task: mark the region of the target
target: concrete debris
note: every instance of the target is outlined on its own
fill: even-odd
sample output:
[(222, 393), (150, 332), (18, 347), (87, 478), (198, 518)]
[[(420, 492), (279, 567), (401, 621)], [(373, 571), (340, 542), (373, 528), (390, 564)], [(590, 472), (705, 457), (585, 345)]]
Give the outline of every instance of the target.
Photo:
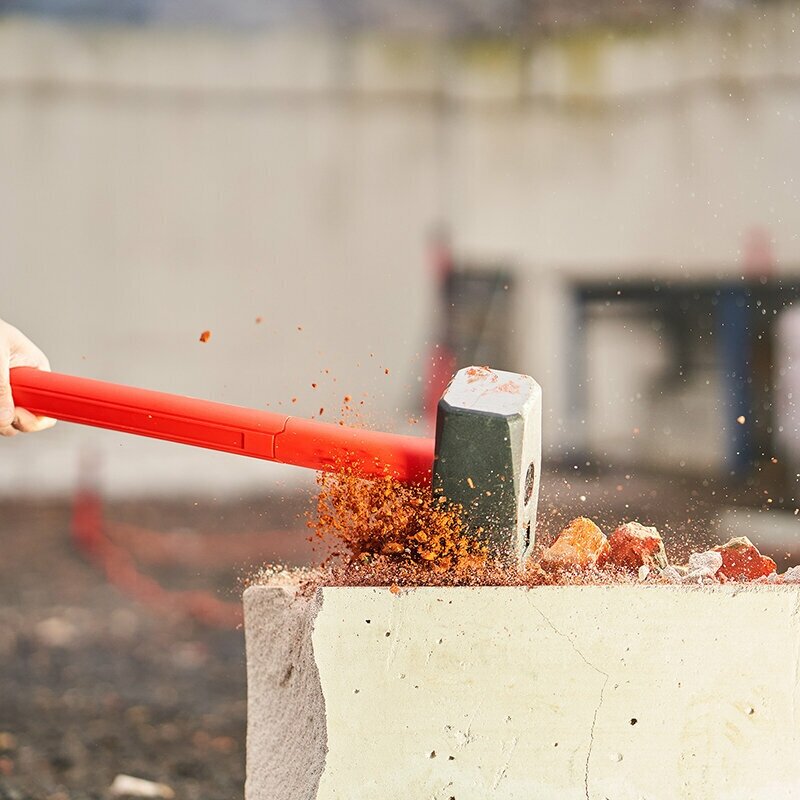
[(784, 583), (800, 583), (800, 566), (795, 566), (790, 568), (789, 568), (783, 576)]
[(770, 558), (762, 555), (747, 537), (735, 537), (725, 544), (716, 548), (714, 550), (722, 555), (723, 563), (718, 573), (727, 579), (740, 580), (753, 580), (767, 576), (776, 570), (776, 563)]
[(36, 638), (46, 647), (53, 648), (68, 648), (74, 643), (78, 633), (76, 627), (69, 621), (61, 617), (51, 617), (36, 624), (35, 629)]
[(675, 566), (669, 565), (661, 572), (661, 577), (665, 579), (671, 583), (679, 583), (682, 581), (683, 575), (679, 572)]
[(637, 522), (628, 522), (618, 526), (608, 539), (610, 550), (609, 563), (633, 572), (646, 565), (651, 569), (663, 570), (668, 564), (667, 557), (663, 541), (656, 528), (645, 526)]
[(651, 570), (649, 566), (644, 564), (638, 568), (638, 578), (639, 582), (644, 582), (650, 574)]
[(701, 580), (705, 578), (714, 578), (724, 562), (720, 553), (716, 551), (708, 551), (701, 553), (694, 553), (690, 555), (689, 560), (688, 571), (682, 580), (689, 581), (694, 581)]
[(543, 552), (540, 563), (545, 570), (555, 571), (580, 569), (585, 570), (592, 567), (601, 567), (607, 562), (610, 552), (610, 546), (607, 538), (593, 521), (585, 517), (580, 517), (571, 521), (568, 526), (561, 531), (552, 545)]
[(109, 790), (112, 797), (126, 797), (153, 798), (157, 800), (172, 800), (175, 796), (174, 790), (167, 785), (119, 773), (115, 778)]

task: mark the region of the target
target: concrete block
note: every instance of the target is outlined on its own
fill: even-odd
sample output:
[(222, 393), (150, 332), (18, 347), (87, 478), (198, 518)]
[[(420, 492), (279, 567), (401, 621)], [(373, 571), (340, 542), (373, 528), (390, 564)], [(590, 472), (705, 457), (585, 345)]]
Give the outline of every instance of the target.
[(252, 586), (244, 594), (249, 689), (246, 800), (588, 800), (742, 800), (800, 798), (800, 587), (727, 585), (710, 587), (645, 586), (416, 588), (393, 593), (387, 588), (323, 588), (308, 598), (279, 587)]

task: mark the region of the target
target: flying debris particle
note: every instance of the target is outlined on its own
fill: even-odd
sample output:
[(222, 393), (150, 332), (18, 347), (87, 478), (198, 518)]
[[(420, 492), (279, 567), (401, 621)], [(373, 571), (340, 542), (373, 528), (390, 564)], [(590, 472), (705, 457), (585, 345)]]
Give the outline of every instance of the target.
[(312, 390), (317, 388), (317, 383), (311, 383)]
[(320, 407), (319, 412), (320, 417), (324, 412), (324, 407)]
[(738, 416), (736, 421), (741, 425), (744, 425), (746, 421), (746, 417), (743, 415), (739, 415), (741, 416)]
[(211, 337), (211, 331), (209, 330), (204, 330), (200, 335), (199, 340), (201, 343), (205, 343), (209, 341)]
[(390, 369), (386, 368), (384, 370), (385, 375), (389, 375), (389, 370)]
[(485, 544), (462, 534), (462, 507), (433, 498), (429, 487), (404, 485), (388, 475), (365, 482), (356, 469), (349, 467), (334, 473), (319, 473), (317, 479), (319, 490), (316, 513), (309, 519), (309, 525), (321, 539), (333, 537), (349, 551), (350, 574), (354, 577), (378, 570), (388, 578), (385, 585), (401, 586), (410, 583), (430, 583), (434, 576), (444, 579), (446, 575), (466, 579), (468, 574), (488, 567), (488, 551)]
[(263, 317), (261, 316), (257, 316), (255, 319), (255, 324), (261, 324), (263, 321)]
[(556, 571), (568, 569), (586, 569), (590, 567), (602, 567), (608, 559), (611, 549), (606, 536), (592, 521), (584, 517), (573, 519), (559, 534), (553, 544), (542, 553), (540, 564), (546, 571)]
[(297, 397), (293, 397), (292, 396), (291, 401), (293, 404), (297, 402)]
[(471, 477), (467, 477), (467, 482), (470, 488), (474, 490), (475, 486), (473, 479)]
[(350, 403), (352, 398), (351, 397), (350, 395), (345, 395), (344, 398), (344, 402), (346, 403)]
[(719, 573), (730, 579), (745, 579), (754, 580), (761, 577), (765, 577), (776, 570), (776, 564), (771, 558), (762, 555), (747, 537), (737, 537), (714, 549), (723, 556), (723, 564), (719, 569)]

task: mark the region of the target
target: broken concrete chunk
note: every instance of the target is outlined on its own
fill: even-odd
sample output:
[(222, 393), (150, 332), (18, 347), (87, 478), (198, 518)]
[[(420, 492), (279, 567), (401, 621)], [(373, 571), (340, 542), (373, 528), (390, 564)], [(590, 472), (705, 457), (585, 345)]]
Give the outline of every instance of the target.
[(761, 555), (757, 549), (747, 537), (735, 537), (725, 544), (714, 549), (722, 555), (722, 565), (717, 573), (728, 579), (741, 580), (754, 580), (761, 577), (766, 577), (776, 570), (776, 564), (771, 558)]
[(783, 576), (784, 582), (787, 583), (800, 583), (800, 566), (795, 566), (790, 568), (789, 568)]
[(663, 571), (662, 570), (661, 577), (667, 580), (671, 583), (680, 583), (682, 580), (682, 576), (678, 570), (674, 566), (670, 565)]
[(621, 568), (631, 571), (637, 571), (643, 566), (653, 569), (664, 570), (667, 566), (667, 557), (662, 539), (656, 528), (645, 526), (637, 522), (627, 522), (617, 527), (608, 540), (610, 548), (609, 562)]
[(708, 552), (696, 553), (691, 554), (689, 558), (688, 570), (684, 578), (686, 580), (695, 580), (705, 578), (714, 578), (717, 574), (723, 564), (723, 559), (720, 553), (716, 551), (706, 551)]
[(172, 800), (175, 796), (174, 790), (166, 785), (119, 773), (115, 778), (109, 790), (112, 797), (125, 797), (152, 798), (156, 800)]
[(542, 567), (548, 570), (587, 569), (593, 567), (602, 567), (608, 559), (610, 551), (608, 539), (593, 521), (585, 517), (580, 517), (571, 521), (568, 526), (561, 531), (551, 546), (544, 551), (540, 560)]

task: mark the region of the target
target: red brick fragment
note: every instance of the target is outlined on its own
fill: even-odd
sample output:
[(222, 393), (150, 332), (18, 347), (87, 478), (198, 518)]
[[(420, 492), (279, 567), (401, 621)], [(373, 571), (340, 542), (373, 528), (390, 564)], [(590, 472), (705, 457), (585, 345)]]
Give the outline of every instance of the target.
[(668, 563), (666, 553), (662, 539), (656, 528), (645, 526), (637, 522), (628, 522), (618, 526), (608, 539), (610, 550), (609, 561), (614, 565), (627, 570), (635, 572), (642, 566), (660, 570), (665, 569)]
[(607, 561), (610, 551), (608, 539), (593, 521), (585, 517), (580, 517), (571, 521), (568, 526), (561, 531), (551, 546), (543, 552), (540, 562), (541, 566), (549, 570), (587, 569), (593, 567), (601, 567)]
[(721, 554), (723, 562), (716, 575), (735, 580), (754, 580), (760, 577), (765, 577), (776, 571), (776, 564), (771, 558), (761, 555), (757, 549), (747, 537), (735, 537), (725, 544), (713, 549)]

